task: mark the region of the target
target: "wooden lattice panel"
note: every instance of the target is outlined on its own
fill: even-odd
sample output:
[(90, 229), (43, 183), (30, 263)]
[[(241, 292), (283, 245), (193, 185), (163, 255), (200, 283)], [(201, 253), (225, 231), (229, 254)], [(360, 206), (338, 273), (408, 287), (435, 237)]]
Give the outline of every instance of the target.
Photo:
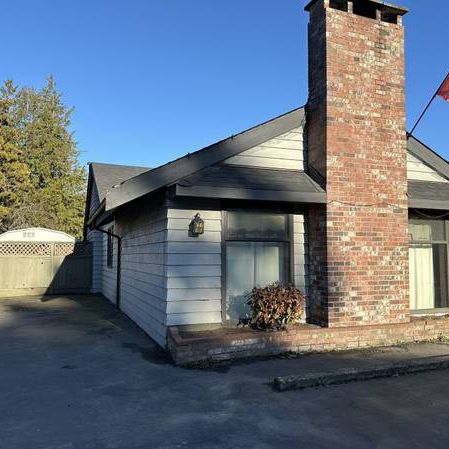
[(54, 246), (54, 256), (87, 256), (91, 254), (91, 248), (90, 244), (84, 243), (56, 243)]
[(26, 243), (7, 242), (3, 243), (0, 243), (0, 256), (51, 256), (51, 244), (38, 242), (34, 243)]

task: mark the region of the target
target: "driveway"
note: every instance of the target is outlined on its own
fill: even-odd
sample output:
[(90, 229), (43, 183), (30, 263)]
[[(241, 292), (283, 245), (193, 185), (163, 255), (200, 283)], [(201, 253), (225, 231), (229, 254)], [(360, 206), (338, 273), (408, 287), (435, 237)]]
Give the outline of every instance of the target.
[(356, 448), (447, 448), (449, 443), (449, 373), (445, 371), (395, 379), (388, 379), (310, 390), (276, 394), (267, 384), (271, 376), (294, 370), (301, 360), (274, 359), (248, 362), (206, 370), (190, 370), (174, 367), (164, 353), (130, 321), (99, 296), (82, 297), (0, 299), (0, 448), (12, 449), (181, 449)]

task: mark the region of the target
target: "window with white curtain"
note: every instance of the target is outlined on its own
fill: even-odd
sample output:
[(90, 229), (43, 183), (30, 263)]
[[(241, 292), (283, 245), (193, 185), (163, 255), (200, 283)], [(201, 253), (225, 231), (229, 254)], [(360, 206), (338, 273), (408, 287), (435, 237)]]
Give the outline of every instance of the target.
[(449, 308), (448, 283), (448, 260), (447, 222), (443, 220), (434, 220), (412, 219), (409, 223), (410, 245), (409, 255), (410, 265), (410, 306), (412, 310), (419, 310), (440, 309)]
[(249, 317), (249, 308), (246, 303), (248, 293), (255, 287), (264, 287), (274, 282), (287, 283), (289, 279), (288, 261), (289, 257), (289, 234), (288, 215), (266, 212), (227, 211), (226, 252), (226, 319), (231, 321), (243, 319)]

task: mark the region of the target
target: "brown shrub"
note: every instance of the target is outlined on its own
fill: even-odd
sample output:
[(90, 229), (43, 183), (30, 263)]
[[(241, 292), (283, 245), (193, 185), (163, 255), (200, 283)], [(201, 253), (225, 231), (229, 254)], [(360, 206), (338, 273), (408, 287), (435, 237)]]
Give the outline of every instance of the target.
[(293, 324), (301, 320), (304, 314), (305, 299), (301, 291), (292, 285), (283, 286), (277, 283), (275, 283), (262, 288), (254, 288), (248, 296), (248, 305), (251, 307), (252, 315), (250, 322), (252, 326), (258, 329), (265, 330), (281, 329), (290, 324)]

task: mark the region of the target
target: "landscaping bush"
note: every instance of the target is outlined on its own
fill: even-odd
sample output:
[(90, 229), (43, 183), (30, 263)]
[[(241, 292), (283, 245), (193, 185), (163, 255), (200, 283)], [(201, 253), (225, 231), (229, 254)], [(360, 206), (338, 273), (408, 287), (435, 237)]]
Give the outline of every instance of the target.
[(253, 327), (263, 330), (283, 329), (287, 325), (296, 323), (302, 319), (304, 313), (305, 299), (301, 291), (292, 285), (283, 286), (277, 283), (275, 283), (262, 288), (255, 288), (249, 293), (247, 304), (251, 307), (252, 315), (250, 322)]

